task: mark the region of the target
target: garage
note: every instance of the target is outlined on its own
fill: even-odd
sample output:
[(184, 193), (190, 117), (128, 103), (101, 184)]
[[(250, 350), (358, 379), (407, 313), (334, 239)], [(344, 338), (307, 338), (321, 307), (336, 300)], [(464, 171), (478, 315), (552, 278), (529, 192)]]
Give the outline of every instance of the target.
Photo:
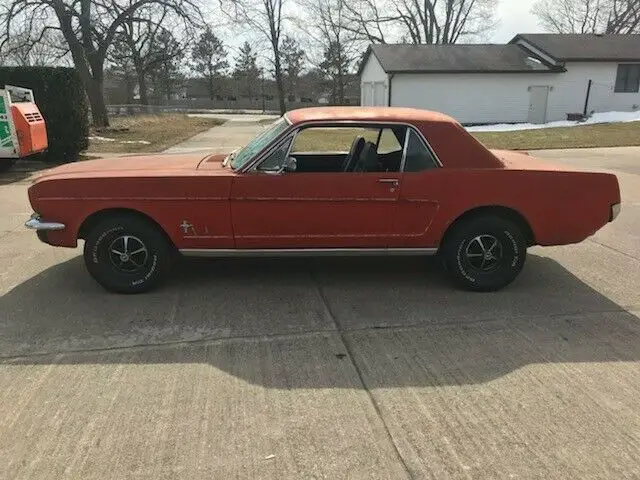
[(367, 106), (394, 106), (418, 108), (439, 111), (452, 116), (464, 124), (519, 123), (543, 123), (567, 119), (570, 114), (587, 115), (592, 112), (631, 111), (640, 108), (640, 86), (638, 80), (640, 69), (640, 35), (533, 34), (516, 36), (509, 44), (421, 45), (397, 44), (371, 45), (366, 53), (359, 72), (361, 79), (361, 104)]

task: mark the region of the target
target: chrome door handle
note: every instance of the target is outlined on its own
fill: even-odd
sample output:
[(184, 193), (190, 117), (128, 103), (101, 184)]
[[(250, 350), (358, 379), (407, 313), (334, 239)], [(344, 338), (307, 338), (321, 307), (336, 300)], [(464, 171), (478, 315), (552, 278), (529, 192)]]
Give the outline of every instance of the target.
[(388, 179), (384, 178), (378, 180), (379, 183), (390, 184), (392, 184), (396, 186), (399, 184), (399, 180), (397, 179)]

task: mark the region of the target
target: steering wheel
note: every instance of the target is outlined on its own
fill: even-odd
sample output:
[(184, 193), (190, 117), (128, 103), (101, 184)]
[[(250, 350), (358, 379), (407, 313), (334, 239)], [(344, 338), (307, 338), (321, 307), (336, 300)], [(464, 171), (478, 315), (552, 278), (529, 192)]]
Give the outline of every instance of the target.
[(343, 172), (347, 172), (351, 170), (355, 159), (359, 156), (365, 144), (365, 139), (362, 137), (356, 137), (353, 141), (350, 150), (348, 154), (343, 162), (342, 169)]

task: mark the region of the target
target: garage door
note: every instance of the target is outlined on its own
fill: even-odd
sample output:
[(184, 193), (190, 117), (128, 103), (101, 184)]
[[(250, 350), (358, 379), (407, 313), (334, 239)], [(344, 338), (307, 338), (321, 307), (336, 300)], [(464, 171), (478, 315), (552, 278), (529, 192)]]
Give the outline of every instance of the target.
[(385, 82), (374, 82), (374, 106), (387, 106), (386, 91), (386, 87)]
[(361, 86), (362, 90), (361, 95), (361, 106), (369, 106), (373, 105), (373, 84), (370, 82), (363, 82)]

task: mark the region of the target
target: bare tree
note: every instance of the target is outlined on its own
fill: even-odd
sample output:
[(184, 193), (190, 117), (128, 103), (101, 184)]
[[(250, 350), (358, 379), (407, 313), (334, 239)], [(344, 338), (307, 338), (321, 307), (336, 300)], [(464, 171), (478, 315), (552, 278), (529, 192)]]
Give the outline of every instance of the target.
[(466, 38), (486, 37), (495, 26), (494, 16), (497, 0), (353, 0), (344, 3), (350, 21), (345, 25), (346, 29), (358, 35), (358, 38), (375, 43), (386, 43), (389, 38), (398, 37), (402, 40), (417, 44), (452, 44)]
[(541, 24), (545, 30), (560, 33), (593, 33), (601, 31), (606, 21), (606, 13), (603, 0), (541, 0), (535, 4), (532, 11), (539, 19)]
[(172, 78), (178, 80), (176, 72), (178, 59), (183, 56), (187, 47), (186, 43), (177, 41), (175, 34), (162, 26), (163, 22), (157, 23), (147, 18), (140, 17), (135, 22), (131, 19), (116, 36), (113, 44), (108, 53), (108, 63), (112, 70), (122, 78), (127, 86), (128, 102), (132, 104), (135, 85), (137, 85), (141, 105), (149, 105), (149, 83), (152, 76), (156, 92), (156, 97), (164, 95), (157, 95), (159, 82), (164, 81), (162, 89), (173, 88), (170, 84)]
[(616, 34), (635, 34), (640, 33), (640, 0), (608, 0), (607, 2), (610, 6), (605, 33)]
[(12, 33), (0, 52), (0, 60), (3, 64), (21, 66), (64, 66), (68, 65), (68, 50), (64, 46), (64, 41), (56, 32), (48, 31), (38, 39), (30, 38), (28, 31), (22, 31)]
[(171, 25), (175, 27), (176, 19), (172, 10), (163, 5), (149, 5), (139, 9), (136, 13), (135, 17), (131, 16), (124, 21), (115, 38), (115, 44), (120, 48), (112, 48), (110, 56), (116, 64), (124, 64), (131, 63), (136, 75), (141, 105), (149, 105), (148, 90), (148, 77), (151, 71), (164, 61), (165, 52), (159, 39)]
[(126, 95), (126, 104), (133, 104), (136, 84), (136, 71), (132, 59), (131, 52), (123, 35), (118, 35), (115, 40), (110, 50), (108, 57), (108, 65), (106, 69), (106, 75), (110, 75), (116, 78), (124, 84)]
[[(313, 64), (318, 67), (331, 86), (331, 97), (333, 103), (342, 104), (345, 100), (345, 91), (349, 78), (350, 69), (355, 63), (357, 58), (364, 49), (364, 41), (359, 39), (360, 33), (356, 33), (351, 29), (353, 12), (349, 7), (350, 0), (307, 0), (305, 7), (310, 17), (315, 19), (315, 27), (307, 31), (312, 40), (312, 44), (322, 57), (312, 59)], [(376, 38), (380, 41), (384, 41), (384, 33), (378, 24), (374, 29), (368, 31), (380, 33)]]
[(534, 6), (532, 11), (537, 17), (545, 30), (558, 33), (599, 33), (622, 34), (636, 33), (640, 32), (640, 0), (539, 0)]
[(272, 56), (271, 60), (273, 64), (279, 103), (279, 109), (282, 114), (286, 113), (284, 79), (282, 65), (281, 42), (283, 35), (285, 17), (283, 11), (286, 0), (220, 0), (222, 10), (228, 13), (236, 23), (249, 26), (263, 37), (270, 44)]
[(3, 44), (10, 36), (14, 22), (27, 22), (29, 37), (40, 37), (50, 30), (61, 32), (69, 49), (74, 65), (82, 80), (91, 106), (91, 111), (94, 125), (100, 127), (108, 126), (109, 122), (103, 94), (104, 82), (104, 70), (108, 51), (122, 27), (130, 18), (134, 18), (142, 8), (154, 5), (170, 9), (183, 21), (191, 23), (201, 18), (200, 11), (195, 0), (7, 0), (1, 14), (5, 32)]

